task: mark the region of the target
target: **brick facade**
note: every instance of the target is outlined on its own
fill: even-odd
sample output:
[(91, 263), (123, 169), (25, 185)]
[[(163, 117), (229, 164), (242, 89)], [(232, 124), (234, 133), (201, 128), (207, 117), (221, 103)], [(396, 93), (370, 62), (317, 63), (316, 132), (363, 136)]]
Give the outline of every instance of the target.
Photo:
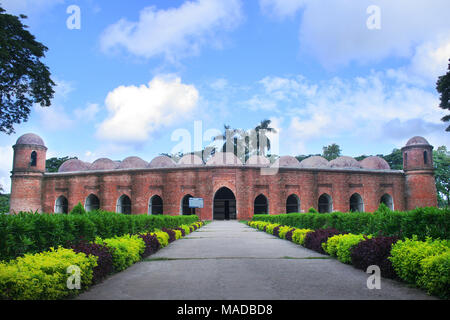
[[(163, 214), (181, 215), (183, 197), (188, 194), (204, 200), (204, 208), (195, 210), (202, 220), (213, 220), (214, 194), (224, 186), (232, 191), (236, 199), (237, 219), (250, 219), (253, 214), (255, 198), (262, 193), (268, 200), (268, 210), (270, 214), (286, 213), (286, 203), (288, 196), (295, 193), (300, 201), (299, 208), (302, 213), (312, 207), (318, 209), (318, 198), (325, 193), (332, 197), (332, 210), (347, 212), (350, 208), (350, 197), (357, 192), (363, 200), (364, 211), (372, 212), (377, 209), (383, 195), (387, 194), (393, 199), (393, 208), (397, 210), (413, 209), (417, 206), (437, 206), (436, 193), (431, 159), (423, 166), (423, 151), (431, 152), (432, 146), (416, 146), (403, 148), (409, 154), (405, 171), (331, 168), (280, 167), (277, 173), (272, 175), (262, 175), (260, 167), (243, 165), (201, 165), (186, 167), (156, 168), (50, 173), (45, 173), (45, 154), (47, 149), (43, 146), (16, 144), (12, 177), (11, 212), (34, 210), (42, 212), (54, 212), (57, 199), (62, 196), (68, 200), (69, 211), (80, 201), (83, 205), (90, 194), (96, 195), (100, 203), (100, 208), (109, 211), (116, 211), (117, 200), (123, 195), (127, 195), (131, 200), (131, 214), (148, 214), (149, 200), (155, 195), (159, 195), (163, 200)], [(37, 166), (30, 167), (30, 153), (37, 150)]]

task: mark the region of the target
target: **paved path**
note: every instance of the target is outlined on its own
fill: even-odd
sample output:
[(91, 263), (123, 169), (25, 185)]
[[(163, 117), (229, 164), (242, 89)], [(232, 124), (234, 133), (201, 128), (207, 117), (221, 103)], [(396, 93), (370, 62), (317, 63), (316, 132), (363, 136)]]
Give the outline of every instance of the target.
[(392, 280), (382, 278), (380, 290), (369, 290), (366, 285), (368, 274), (336, 260), (307, 249), (293, 243), (256, 230), (236, 221), (215, 221), (182, 239), (176, 241), (144, 261), (137, 263), (126, 270), (112, 276), (79, 296), (78, 299), (133, 299), (156, 300), (162, 299), (171, 300), (267, 300), (290, 299), (298, 300), (309, 299), (433, 299), (421, 291)]

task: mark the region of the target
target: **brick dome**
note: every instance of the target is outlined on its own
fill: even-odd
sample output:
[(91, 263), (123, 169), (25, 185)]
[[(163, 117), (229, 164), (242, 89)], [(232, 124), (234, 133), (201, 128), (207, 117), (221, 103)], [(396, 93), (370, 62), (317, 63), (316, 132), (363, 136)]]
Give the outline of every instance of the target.
[(329, 162), (324, 158), (320, 156), (312, 156), (310, 157), (305, 159), (300, 162), (300, 167), (307, 168), (314, 168), (327, 167)]
[(90, 167), (89, 170), (93, 171), (98, 170), (113, 170), (119, 167), (119, 163), (115, 162), (110, 159), (106, 158), (101, 158), (96, 160), (95, 160)]
[(383, 158), (376, 156), (372, 156), (366, 158), (359, 162), (364, 169), (379, 170), (390, 170), (390, 166), (389, 165)]
[(16, 142), (16, 145), (34, 145), (43, 146), (45, 147), (44, 141), (37, 135), (32, 133), (28, 133), (19, 137)]
[(361, 164), (358, 161), (351, 157), (345, 156), (341, 156), (329, 162), (328, 166), (332, 168), (362, 168)]
[(180, 166), (200, 166), (204, 165), (203, 161), (199, 156), (195, 155), (185, 155), (178, 161), (177, 165)]
[(259, 155), (253, 155), (247, 160), (246, 165), (255, 166), (268, 166), (270, 165), (270, 161), (267, 157)]
[(158, 156), (153, 159), (148, 166), (150, 168), (160, 168), (175, 167), (176, 165), (176, 163), (170, 158), (166, 156)]
[(217, 152), (207, 161), (206, 165), (210, 166), (213, 165), (217, 166), (226, 165), (242, 165), (242, 164), (241, 160), (236, 157), (233, 153), (229, 152), (224, 153), (222, 152)]
[(132, 156), (134, 157), (128, 157), (121, 162), (117, 169), (135, 169), (146, 168), (148, 164), (147, 162), (142, 159), (138, 157)]
[(424, 138), (420, 136), (416, 136), (412, 138), (407, 141), (406, 146), (419, 145), (429, 145), (428, 141)]
[(291, 156), (283, 156), (278, 159), (277, 159), (273, 165), (275, 167), (279, 166), (280, 167), (300, 167), (300, 163), (295, 157)]
[(64, 162), (60, 167), (58, 171), (59, 172), (73, 172), (88, 171), (91, 165), (90, 163), (87, 163), (77, 159), (71, 159), (69, 160)]

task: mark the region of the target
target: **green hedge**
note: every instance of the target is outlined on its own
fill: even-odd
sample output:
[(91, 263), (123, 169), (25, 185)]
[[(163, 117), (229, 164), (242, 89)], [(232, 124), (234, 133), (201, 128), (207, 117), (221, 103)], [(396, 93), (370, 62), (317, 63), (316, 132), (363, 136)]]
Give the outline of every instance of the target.
[(344, 213), (340, 212), (326, 213), (302, 213), (271, 215), (254, 215), (253, 221), (263, 221), (305, 229), (313, 229), (334, 228), (342, 232), (346, 232), (356, 234), (379, 234), (380, 232), (385, 236), (398, 236), (404, 239), (417, 235), (419, 240), (424, 240), (428, 237), (444, 239), (450, 239), (450, 208), (440, 209), (432, 207), (426, 207), (404, 212), (400, 211), (379, 211), (374, 213), (360, 212), (352, 212)]
[(47, 250), (52, 247), (64, 246), (70, 243), (76, 243), (82, 239), (93, 242), (97, 236), (104, 239), (127, 234), (134, 234), (153, 231), (157, 229), (168, 228), (175, 228), (184, 224), (189, 225), (199, 220), (196, 215), (186, 216), (173, 216), (163, 215), (159, 216), (139, 215), (127, 215), (116, 213), (100, 211), (94, 211), (84, 214), (54, 214), (20, 213), (16, 215), (0, 215), (0, 260), (9, 260), (28, 253), (35, 253)]

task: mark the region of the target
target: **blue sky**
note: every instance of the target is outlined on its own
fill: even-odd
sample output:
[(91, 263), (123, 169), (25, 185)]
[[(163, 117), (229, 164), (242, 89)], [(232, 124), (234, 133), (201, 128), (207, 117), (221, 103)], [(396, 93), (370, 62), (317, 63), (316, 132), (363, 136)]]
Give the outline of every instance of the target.
[[(436, 147), (442, 145), (450, 146), (450, 137), (440, 119), (445, 114), (438, 108), (439, 98), (435, 88), (436, 78), (446, 72), (450, 53), (450, 3), (446, 0), (413, 1), (407, 0), (211, 0), (111, 1), (89, 0), (0, 0), (4, 8), (10, 13), (27, 15), (31, 32), (49, 48), (45, 61), (58, 85), (51, 108), (35, 107), (28, 122), (16, 126), (16, 135), (0, 135), (0, 183), (9, 191), (12, 156), (12, 146), (20, 135), (31, 131), (41, 136), (49, 149), (48, 157), (76, 156), (89, 163), (102, 156), (117, 160), (134, 155), (149, 161), (160, 153), (178, 151), (181, 142), (172, 139), (180, 135), (190, 134), (185, 150), (199, 141), (194, 134), (194, 124), (202, 126), (203, 147), (209, 143), (207, 136), (223, 128), (224, 122), (236, 128), (252, 128), (263, 119), (271, 119), (278, 130), (278, 153), (292, 155), (321, 153), (323, 146), (338, 143), (345, 155), (386, 154), (403, 145), (411, 136), (422, 135)], [(80, 29), (68, 29), (66, 22), (72, 14), (66, 12), (70, 4), (80, 8)], [(368, 28), (368, 20), (380, 28)]]

